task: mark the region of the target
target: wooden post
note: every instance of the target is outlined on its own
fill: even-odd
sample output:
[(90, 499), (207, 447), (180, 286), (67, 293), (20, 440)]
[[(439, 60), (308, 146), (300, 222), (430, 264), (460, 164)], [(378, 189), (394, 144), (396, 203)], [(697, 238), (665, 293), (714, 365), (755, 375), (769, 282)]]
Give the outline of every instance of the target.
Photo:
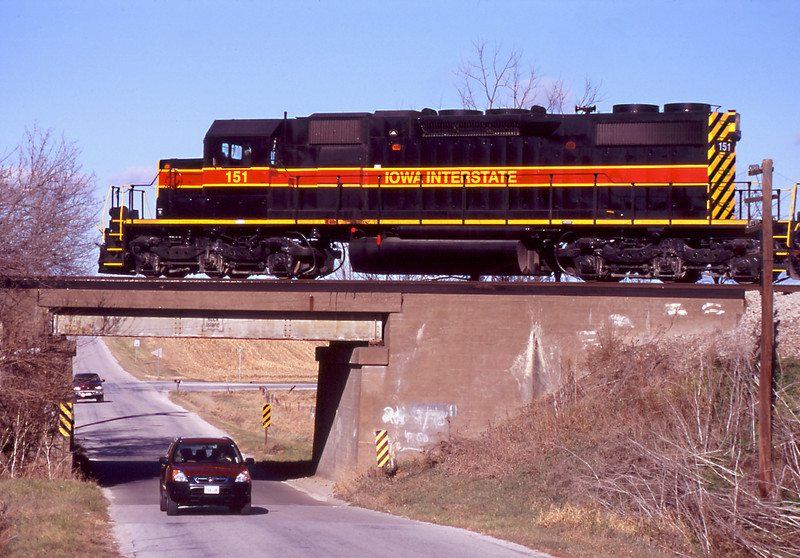
[(762, 498), (771, 498), (774, 491), (772, 452), (772, 396), (774, 347), (773, 282), (773, 231), (772, 208), (772, 159), (765, 159), (762, 163), (763, 176), (762, 223), (762, 283), (761, 288), (762, 310), (762, 339), (760, 361), (759, 396), (759, 488)]
[(265, 397), (265, 402), (262, 407), (262, 425), (264, 429), (265, 434), (264, 443), (264, 448), (266, 452), (268, 445), (268, 435), (269, 427), (271, 424), (271, 408), (269, 392), (265, 387), (262, 387), (261, 390)]
[(265, 404), (263, 413), (264, 421), (263, 425), (265, 434), (265, 451), (268, 446), (268, 436), (269, 428), (271, 424), (271, 404)]

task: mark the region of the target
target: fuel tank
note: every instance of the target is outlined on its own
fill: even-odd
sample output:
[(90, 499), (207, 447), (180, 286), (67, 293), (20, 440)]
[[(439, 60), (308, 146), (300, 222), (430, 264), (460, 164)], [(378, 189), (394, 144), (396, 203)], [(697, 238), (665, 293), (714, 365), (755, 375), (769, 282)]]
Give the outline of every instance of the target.
[(492, 275), (521, 275), (517, 257), (517, 241), (509, 240), (438, 240), (366, 237), (349, 242), (349, 255), (351, 264), (355, 272), (378, 274), (448, 275), (485, 276)]

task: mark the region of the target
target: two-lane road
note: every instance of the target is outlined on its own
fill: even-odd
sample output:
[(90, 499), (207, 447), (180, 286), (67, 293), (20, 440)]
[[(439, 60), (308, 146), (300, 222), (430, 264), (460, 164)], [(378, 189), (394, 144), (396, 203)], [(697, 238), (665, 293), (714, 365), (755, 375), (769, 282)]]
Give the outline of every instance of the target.
[(222, 435), (220, 431), (169, 401), (166, 392), (146, 382), (140, 382), (123, 370), (99, 339), (80, 339), (74, 372), (97, 371), (105, 380), (105, 403), (79, 402), (75, 408), (77, 442), (86, 447), (93, 467), (110, 500), (110, 512), (122, 552), (127, 556), (185, 558), (222, 556), (297, 557), (392, 557), (405, 556), (447, 558), (482, 557), (543, 557), (547, 555), (523, 547), (463, 530), (419, 522), (349, 506), (332, 500), (320, 500), (279, 480), (255, 479), (253, 485), (253, 514), (240, 517), (221, 509), (181, 509), (178, 516), (169, 517), (158, 509), (158, 458), (177, 435)]

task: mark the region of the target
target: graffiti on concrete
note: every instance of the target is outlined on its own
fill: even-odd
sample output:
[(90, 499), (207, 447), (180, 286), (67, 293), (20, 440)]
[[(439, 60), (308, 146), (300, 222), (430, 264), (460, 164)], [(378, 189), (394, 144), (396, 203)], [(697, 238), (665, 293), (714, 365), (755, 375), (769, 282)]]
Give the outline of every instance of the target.
[(412, 450), (421, 451), (427, 445), (448, 434), (450, 418), (457, 416), (457, 404), (412, 404), (392, 407), (388, 406), (384, 408), (382, 421), (390, 430), (390, 437), (393, 448), (397, 451)]
[(683, 308), (681, 303), (667, 303), (666, 306), (666, 311), (668, 315), (673, 316), (685, 316), (689, 313)]
[(725, 315), (725, 312), (721, 305), (717, 303), (708, 302), (703, 305), (702, 308), (703, 313), (706, 314)]

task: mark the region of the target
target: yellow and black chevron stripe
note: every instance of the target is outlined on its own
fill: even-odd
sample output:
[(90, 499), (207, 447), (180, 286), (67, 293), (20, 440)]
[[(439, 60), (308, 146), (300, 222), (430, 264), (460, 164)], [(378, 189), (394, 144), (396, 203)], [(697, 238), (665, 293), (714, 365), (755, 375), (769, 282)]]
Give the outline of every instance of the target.
[(375, 436), (377, 465), (380, 469), (384, 467), (389, 463), (389, 455), (388, 432), (385, 430), (379, 430), (375, 432)]
[(69, 438), (73, 435), (74, 427), (73, 403), (61, 403), (59, 409), (59, 431), (62, 436)]
[(709, 162), (708, 173), (712, 219), (732, 219), (734, 212), (735, 200), (734, 193), (735, 187), (734, 182), (735, 176), (736, 142), (739, 138), (738, 123), (738, 114), (733, 111), (724, 113), (712, 112), (709, 116), (708, 141), (708, 158)]

